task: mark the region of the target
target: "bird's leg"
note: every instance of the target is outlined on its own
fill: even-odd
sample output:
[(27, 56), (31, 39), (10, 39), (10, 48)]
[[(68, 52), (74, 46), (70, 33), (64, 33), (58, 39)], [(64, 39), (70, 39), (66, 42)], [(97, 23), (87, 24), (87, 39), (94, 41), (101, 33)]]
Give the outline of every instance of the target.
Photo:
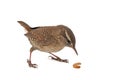
[[(68, 63), (68, 60), (67, 59), (62, 59), (61, 58), (51, 53), (50, 54), (53, 55), (53, 56), (49, 56), (50, 58), (54, 60), (59, 61), (59, 62), (65, 62), (65, 63)], [(55, 56), (53, 57), (53, 56)]]
[(32, 47), (30, 49), (30, 55), (28, 60), (27, 58), (27, 62), (29, 66), (30, 67), (37, 68), (37, 64), (32, 64), (31, 61), (31, 57), (32, 53), (35, 49), (36, 48)]

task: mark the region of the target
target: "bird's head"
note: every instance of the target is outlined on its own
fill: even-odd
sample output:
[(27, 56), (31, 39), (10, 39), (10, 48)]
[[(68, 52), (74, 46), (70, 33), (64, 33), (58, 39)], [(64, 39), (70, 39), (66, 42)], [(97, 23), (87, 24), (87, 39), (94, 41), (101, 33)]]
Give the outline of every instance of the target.
[(75, 47), (76, 42), (75, 37), (72, 31), (70, 31), (72, 30), (67, 27), (65, 27), (65, 35), (67, 42), (67, 46), (72, 48), (72, 50), (73, 48), (76, 53), (78, 56), (78, 53)]

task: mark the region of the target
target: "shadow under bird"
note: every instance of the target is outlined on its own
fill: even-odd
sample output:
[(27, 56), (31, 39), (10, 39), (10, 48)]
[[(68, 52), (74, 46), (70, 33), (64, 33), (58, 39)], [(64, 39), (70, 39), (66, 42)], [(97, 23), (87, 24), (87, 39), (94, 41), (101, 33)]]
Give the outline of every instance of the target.
[(65, 46), (70, 47), (75, 51), (77, 55), (78, 55), (77, 51), (75, 47), (75, 41), (76, 43), (75, 37), (73, 33), (70, 28), (67, 28), (69, 27), (63, 25), (51, 26), (42, 26), (44, 27), (40, 26), (32, 28), (33, 27), (31, 27), (26, 23), (22, 21), (18, 21), (19, 24), (24, 27), (27, 31), (27, 33), (25, 35), (28, 39), (30, 42), (32, 46), (30, 49), (30, 55), (28, 60), (27, 61), (27, 62), (29, 66), (30, 67), (37, 68), (37, 64), (32, 64), (31, 61), (31, 55), (34, 50), (38, 50), (49, 53), (53, 56), (48, 56), (52, 59), (57, 61), (62, 62), (68, 63), (68, 60), (66, 59), (62, 59), (59, 57), (53, 54), (52, 52), (57, 52), (64, 48)]

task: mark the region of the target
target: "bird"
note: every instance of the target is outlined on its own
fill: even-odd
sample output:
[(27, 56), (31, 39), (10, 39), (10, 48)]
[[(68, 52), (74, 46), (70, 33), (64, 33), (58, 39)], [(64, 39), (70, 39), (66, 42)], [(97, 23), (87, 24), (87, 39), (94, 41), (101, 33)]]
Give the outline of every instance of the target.
[(75, 52), (77, 56), (78, 54), (78, 53), (75, 47), (76, 41), (75, 37), (71, 29), (64, 25), (48, 26), (44, 26), (32, 27), (28, 25), (28, 24), (23, 21), (17, 21), (20, 25), (24, 27), (27, 32), (27, 33), (24, 34), (28, 39), (30, 43), (33, 46), (30, 48), (30, 52), (29, 59), (27, 59), (28, 66), (33, 68), (37, 68), (38, 66), (37, 64), (33, 64), (31, 60), (32, 53), (34, 50), (38, 50), (44, 52), (52, 54), (50, 55), (52, 56), (48, 56), (53, 60), (57, 60), (56, 61), (68, 63), (68, 60), (66, 59), (62, 59), (54, 54), (53, 55), (53, 51), (54, 53), (59, 51), (63, 49), (65, 47), (69, 47), (73, 49)]

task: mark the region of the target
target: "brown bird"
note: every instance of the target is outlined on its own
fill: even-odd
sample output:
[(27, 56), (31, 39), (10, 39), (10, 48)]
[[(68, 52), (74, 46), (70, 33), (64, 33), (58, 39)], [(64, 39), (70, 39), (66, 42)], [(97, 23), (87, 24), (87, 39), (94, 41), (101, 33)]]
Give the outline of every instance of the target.
[(29, 25), (22, 21), (18, 21), (19, 24), (24, 27), (27, 31), (27, 33), (25, 35), (28, 39), (30, 42), (32, 46), (30, 49), (30, 55), (28, 60), (27, 61), (27, 62), (30, 68), (31, 67), (36, 68), (37, 66), (37, 64), (32, 64), (31, 61), (31, 55), (34, 50), (38, 50), (49, 53), (54, 56), (48, 56), (52, 59), (60, 62), (64, 62), (68, 63), (68, 60), (66, 59), (62, 59), (59, 57), (53, 54), (52, 53), (52, 52), (56, 52), (61, 50), (62, 49), (66, 46), (73, 48), (77, 55), (78, 55), (77, 51), (75, 47), (75, 41), (76, 43), (75, 37), (72, 31), (68, 27), (63, 25), (51, 26), (46, 26), (40, 27), (42, 26), (32, 28), (32, 27), (29, 26)]

